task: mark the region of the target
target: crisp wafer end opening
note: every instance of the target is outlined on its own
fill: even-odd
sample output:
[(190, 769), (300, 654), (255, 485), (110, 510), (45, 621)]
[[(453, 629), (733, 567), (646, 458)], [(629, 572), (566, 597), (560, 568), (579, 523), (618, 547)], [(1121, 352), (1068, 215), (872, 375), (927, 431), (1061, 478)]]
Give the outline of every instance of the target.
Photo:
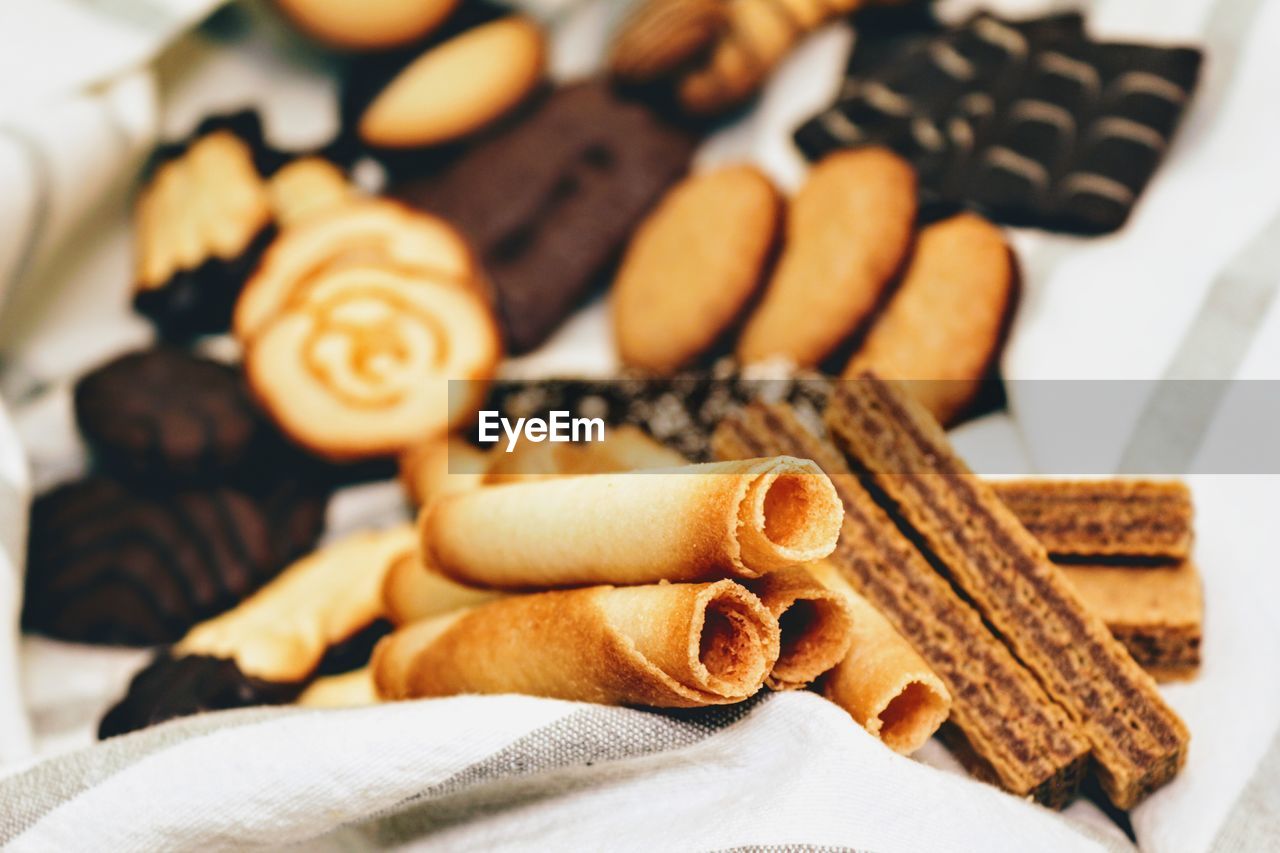
[(768, 486), (763, 500), (764, 534), (769, 541), (784, 551), (801, 553), (826, 552), (839, 534), (840, 514), (828, 512), (831, 506), (829, 482), (820, 475), (809, 473), (787, 473), (779, 473)]
[(707, 603), (699, 641), (699, 659), (711, 678), (725, 685), (739, 688), (762, 681), (772, 661), (768, 659), (755, 622), (736, 600), (725, 598), (716, 598)]
[(849, 620), (840, 605), (835, 601), (821, 598), (807, 599), (801, 598), (793, 602), (779, 617), (781, 640), (781, 650), (771, 678), (779, 683), (773, 686), (803, 686), (837, 664), (848, 647)]
[(877, 717), (879, 724), (879, 736), (885, 744), (895, 751), (904, 754), (913, 752), (923, 745), (946, 717), (948, 713), (948, 705), (944, 696), (931, 686), (919, 681), (912, 681), (907, 684), (889, 703)]

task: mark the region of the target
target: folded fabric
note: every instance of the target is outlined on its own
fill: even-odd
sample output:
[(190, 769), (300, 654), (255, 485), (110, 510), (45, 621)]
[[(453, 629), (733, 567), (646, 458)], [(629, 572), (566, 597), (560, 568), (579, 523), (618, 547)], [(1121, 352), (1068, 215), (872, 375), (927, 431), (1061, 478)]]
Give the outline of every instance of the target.
[(13, 851), (80, 847), (88, 837), (101, 849), (199, 849), (211, 846), (277, 846), (306, 842), (308, 849), (332, 850), (417, 843), (450, 849), (562, 849), (607, 839), (610, 849), (725, 849), (739, 846), (889, 850), (951, 849), (1088, 851), (1133, 849), (1117, 828), (1099, 829), (1067, 820), (962, 776), (941, 772), (897, 755), (850, 722), (846, 713), (815, 695), (797, 691), (726, 709), (669, 714), (511, 696), (416, 701), (343, 711), (247, 710), (182, 720), (67, 755), (0, 782), (0, 844)]

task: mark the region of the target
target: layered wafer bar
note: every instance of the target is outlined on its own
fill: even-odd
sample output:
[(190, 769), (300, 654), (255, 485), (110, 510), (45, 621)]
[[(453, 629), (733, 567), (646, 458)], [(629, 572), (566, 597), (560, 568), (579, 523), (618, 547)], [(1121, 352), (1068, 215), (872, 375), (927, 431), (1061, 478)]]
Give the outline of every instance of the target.
[(1037, 680), (984, 624), (979, 613), (963, 601), (908, 540), (852, 474), (840, 453), (805, 428), (789, 406), (754, 404), (719, 425), (711, 445), (718, 459), (752, 458), (761, 453), (790, 455), (815, 461), (830, 477), (844, 506), (845, 513), (839, 544), (829, 559), (858, 592), (884, 614), (943, 681), (953, 698), (950, 722), (943, 732), (973, 774), (1052, 807), (1061, 807), (1071, 799), (1082, 778), (1090, 747), (1074, 722), (1046, 693)]
[(1084, 603), (1105, 622), (1112, 635), (1124, 645), (1136, 662), (1159, 681), (1184, 680), (1193, 677), (1199, 669), (1203, 619), (1203, 598), (1200, 577), (1193, 562), (1189, 560), (1174, 565), (1143, 567), (1110, 564), (1061, 566), (1061, 570)]
[(1048, 480), (991, 481), (991, 488), (1030, 533), (1037, 538), (1055, 560), (1085, 561), (1091, 558), (1120, 558), (1159, 562), (1178, 562), (1189, 558), (1192, 540), (1192, 504), (1189, 490), (1183, 482), (1170, 481), (1113, 479), (1086, 481)]
[(900, 387), (865, 373), (835, 390), (825, 420), (838, 445), (852, 456), (940, 564), (1019, 658), (1039, 679), (1047, 692), (1079, 725), (1092, 748), (1102, 788), (1117, 807), (1127, 809), (1173, 777), (1184, 763), (1189, 734), (1185, 725), (1160, 696), (1154, 682), (1081, 599), (1038, 541), (1018, 520), (989, 485), (974, 475), (953, 451), (936, 421)]

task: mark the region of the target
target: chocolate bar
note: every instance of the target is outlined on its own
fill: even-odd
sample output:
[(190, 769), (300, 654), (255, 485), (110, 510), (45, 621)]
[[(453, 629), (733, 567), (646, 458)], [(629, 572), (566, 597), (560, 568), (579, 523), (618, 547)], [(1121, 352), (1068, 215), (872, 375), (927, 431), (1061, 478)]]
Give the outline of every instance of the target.
[(1039, 543), (985, 482), (974, 475), (952, 450), (937, 422), (903, 390), (868, 373), (835, 389), (825, 419), (838, 445), (855, 460), (954, 582), (968, 596), (1019, 659), (1034, 672), (1051, 697), (1077, 722), (1092, 747), (1101, 787), (1116, 806), (1125, 810), (1171, 779), (1184, 764), (1189, 735), (1184, 723), (1160, 696), (1152, 680), (1079, 597)]
[(1023, 525), (1043, 544), (1054, 559), (1063, 562), (1094, 562), (1113, 559), (1137, 562), (1179, 562), (1188, 559), (1192, 541), (1192, 505), (1189, 491), (1184, 483), (1169, 481), (1112, 479), (1087, 481), (1029, 480), (992, 481), (990, 486)]
[(1160, 162), (1196, 85), (1202, 54), (1198, 49), (1096, 41), (1088, 37), (1079, 14), (1054, 15), (1023, 21), (1009, 21), (981, 12), (957, 28), (902, 38), (897, 50), (880, 49), (863, 61), (856, 50), (847, 81), (837, 102), (802, 125), (795, 133), (796, 144), (813, 161), (836, 149), (869, 144), (887, 145), (911, 160), (918, 170), (923, 203), (935, 207), (968, 206), (999, 222), (1086, 234), (1103, 234), (1121, 227)]
[(846, 509), (838, 548), (829, 559), (849, 582), (887, 617), (944, 682), (953, 699), (950, 721), (944, 733), (971, 772), (1020, 796), (1030, 796), (1051, 807), (1062, 807), (1073, 797), (1083, 775), (1089, 748), (1080, 730), (1001, 641), (984, 625), (981, 615), (961, 599), (879, 507), (835, 449), (805, 428), (790, 407), (754, 405), (723, 422), (714, 435), (715, 455), (728, 459), (782, 454), (814, 460), (830, 477)]

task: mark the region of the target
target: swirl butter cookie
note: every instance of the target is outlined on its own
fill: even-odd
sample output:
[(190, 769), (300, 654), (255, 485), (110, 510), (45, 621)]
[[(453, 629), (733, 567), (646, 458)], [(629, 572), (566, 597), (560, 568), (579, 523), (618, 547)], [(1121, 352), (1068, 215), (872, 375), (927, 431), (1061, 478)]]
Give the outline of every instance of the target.
[(911, 380), (904, 384), (943, 425), (953, 421), (972, 403), (999, 350), (1016, 283), (1016, 270), (1011, 251), (999, 228), (976, 214), (962, 213), (922, 228), (901, 284), (844, 372), (851, 379), (870, 369), (886, 379)]
[(458, 0), (276, 0), (277, 7), (303, 32), (331, 47), (352, 51), (382, 50), (407, 44), (425, 36), (444, 23), (458, 5)]
[(546, 60), (545, 35), (533, 21), (520, 16), (510, 16), (470, 29), (426, 51), (402, 70), (374, 99), (359, 120), (358, 134), (366, 144), (379, 148), (402, 149), (444, 144), (472, 134), (506, 114), (528, 96), (542, 78)]
[(785, 247), (758, 308), (750, 315), (737, 346), (737, 356), (745, 364), (782, 356), (800, 367), (814, 367), (854, 334), (871, 315), (905, 259), (911, 246), (916, 212), (916, 181), (911, 165), (885, 148), (863, 148), (830, 156), (815, 166), (791, 203), (787, 219)]
[(255, 114), (246, 113), (207, 122), (184, 148), (160, 162), (137, 199), (135, 214), (135, 308), (153, 321), (163, 336), (178, 339), (225, 329), (241, 283), (271, 233), (272, 213), (266, 185), (255, 159), (262, 149), (260, 128)]
[(350, 263), (380, 263), (401, 270), (418, 272), (436, 279), (456, 282), (461, 287), (474, 287), (478, 271), (466, 242), (451, 226), (439, 219), (384, 200), (362, 199), (319, 213), (287, 229), (271, 244), (235, 306), (232, 331), (243, 342), (254, 336), (274, 314), (308, 288), (327, 270)]
[[(337, 461), (391, 455), (472, 415), (480, 399), (451, 398), (448, 380), (483, 380), (491, 376), (500, 355), (500, 341), (487, 305), (477, 293), (441, 276), (377, 266), (339, 266), (315, 275), (309, 287), (295, 296), (249, 340), (244, 364), (250, 385), (267, 411), (291, 439), (320, 455)], [(483, 394), (483, 382), (475, 382), (476, 393)]]
[(613, 290), (613, 323), (619, 352), (624, 363), (659, 374), (673, 372), (710, 348), (740, 316), (761, 283), (782, 223), (782, 199), (767, 177), (751, 166), (733, 166), (690, 177), (673, 187), (636, 231), (622, 262)]

